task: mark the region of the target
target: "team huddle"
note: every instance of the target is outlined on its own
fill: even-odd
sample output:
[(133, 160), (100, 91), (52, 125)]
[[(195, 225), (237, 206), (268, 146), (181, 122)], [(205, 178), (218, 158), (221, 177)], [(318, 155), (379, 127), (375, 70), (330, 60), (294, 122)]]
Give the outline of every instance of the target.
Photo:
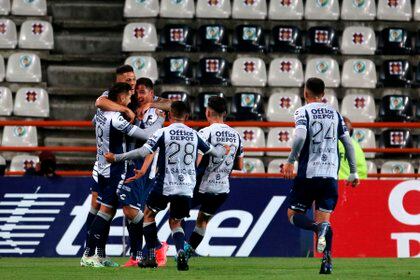
[[(116, 70), (116, 83), (96, 101), (97, 111), (93, 119), (96, 134), (97, 156), (93, 172), (92, 203), (86, 222), (87, 233), (85, 250), (80, 262), (82, 266), (99, 267), (119, 265), (106, 256), (105, 249), (112, 220), (118, 207), (122, 207), (126, 219), (130, 242), (130, 258), (124, 266), (137, 266), (145, 268), (154, 268), (166, 265), (167, 242), (158, 240), (155, 216), (169, 205), (169, 223), (176, 252), (177, 270), (189, 270), (188, 262), (203, 239), (209, 221), (228, 198), (230, 173), (234, 170), (243, 170), (243, 141), (238, 133), (223, 122), (227, 112), (227, 102), (223, 97), (215, 96), (209, 97), (205, 115), (210, 125), (197, 132), (185, 124), (189, 116), (189, 106), (181, 101), (171, 101), (154, 96), (154, 83), (148, 78), (136, 79), (132, 67), (125, 64)], [(309, 104), (295, 111), (296, 131), (291, 154), (284, 169), (286, 178), (292, 178), (294, 161), (299, 160), (299, 167), (289, 199), (290, 204), (288, 215), (291, 223), (301, 228), (314, 231), (317, 235), (317, 248), (324, 256), (320, 273), (331, 273), (332, 267), (331, 257), (332, 229), (328, 219), (337, 202), (337, 175), (339, 167), (338, 140), (344, 143), (351, 173), (349, 180), (355, 187), (358, 183), (354, 154), (345, 125), (340, 114), (331, 107), (321, 102), (324, 92), (323, 82), (318, 79), (309, 79), (305, 88), (305, 98)], [(195, 227), (187, 240), (183, 220), (189, 216), (190, 208), (200, 207)], [(304, 215), (315, 200), (316, 209), (315, 222)], [(162, 128), (167, 114), (170, 125)], [(146, 243), (143, 251), (143, 236)]]

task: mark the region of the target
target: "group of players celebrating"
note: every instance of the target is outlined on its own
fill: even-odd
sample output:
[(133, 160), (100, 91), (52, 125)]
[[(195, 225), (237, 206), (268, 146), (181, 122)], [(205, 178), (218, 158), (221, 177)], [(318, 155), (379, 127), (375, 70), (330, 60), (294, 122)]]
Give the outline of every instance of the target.
[[(164, 99), (155, 96), (153, 81), (144, 77), (136, 79), (132, 66), (124, 65), (116, 69), (116, 83), (96, 100), (97, 112), (93, 120), (96, 133), (97, 155), (93, 173), (92, 199), (91, 206), (86, 222), (87, 233), (85, 250), (80, 262), (82, 266), (101, 267), (119, 265), (106, 256), (105, 250), (111, 223), (117, 208), (121, 206), (126, 219), (130, 242), (130, 258), (125, 265), (154, 268), (165, 265), (168, 245), (158, 239), (155, 218), (158, 212), (164, 210), (169, 205), (169, 224), (177, 253), (176, 258), (178, 270), (189, 270), (188, 261), (203, 239), (208, 223), (229, 195), (229, 176), (234, 169), (243, 170), (243, 142), (239, 134), (223, 122), (227, 112), (226, 99), (216, 96), (209, 98), (206, 110), (206, 118), (211, 125), (197, 132), (185, 124), (189, 116), (189, 106), (183, 102)], [(320, 273), (330, 274), (332, 270), (331, 252), (332, 230), (329, 219), (337, 201), (337, 178), (339, 163), (337, 140), (341, 140), (345, 146), (351, 172), (349, 181), (355, 187), (358, 183), (353, 149), (347, 130), (340, 114), (327, 104), (322, 103), (324, 84), (320, 79), (308, 79), (305, 88), (305, 98), (308, 104), (297, 110), (295, 114), (296, 130), (291, 153), (284, 169), (285, 178), (293, 178), (293, 162), (299, 159), (299, 167), (289, 199), (288, 217), (292, 224), (303, 229), (314, 231), (317, 235), (317, 249), (324, 254)], [(182, 220), (188, 217), (191, 207), (200, 207), (195, 227), (187, 242)], [(314, 221), (304, 215), (314, 202), (316, 208)], [(170, 125), (162, 128), (167, 113)], [(143, 235), (147, 243), (143, 251)]]

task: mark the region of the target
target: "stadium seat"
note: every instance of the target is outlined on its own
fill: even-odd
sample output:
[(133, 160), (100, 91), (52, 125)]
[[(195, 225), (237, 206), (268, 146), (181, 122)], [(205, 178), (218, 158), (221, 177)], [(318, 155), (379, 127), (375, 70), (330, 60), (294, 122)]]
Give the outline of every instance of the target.
[(246, 173), (265, 173), (265, 169), (264, 164), (261, 159), (255, 158), (249, 158), (245, 157), (244, 160), (244, 166), (243, 171)]
[(2, 146), (28, 146), (32, 147), (34, 146), (38, 146), (37, 128), (33, 126), (5, 126), (3, 130), (2, 141)]
[(54, 38), (52, 25), (46, 21), (26, 20), (22, 25), (20, 29), (19, 44), (19, 48), (28, 49), (45, 49), (50, 50), (54, 48)]
[(277, 121), (294, 122), (294, 114), (297, 108), (302, 107), (300, 93), (300, 89), (281, 89), (270, 95), (268, 102), (267, 109), (267, 121)]
[[(233, 128), (239, 133), (243, 140), (243, 144), (244, 148), (252, 147), (253, 148), (259, 148), (264, 147), (266, 146), (266, 142), (265, 137), (263, 130), (259, 127), (237, 127)], [(247, 157), (248, 156), (263, 156), (264, 152), (246, 152)]]
[(269, 70), (268, 81), (269, 86), (273, 87), (277, 86), (290, 87), (301, 87), (303, 84), (304, 75), (303, 77), (303, 69), (302, 64), (299, 59), (290, 57), (280, 57), (282, 58), (277, 58), (271, 61)]
[(4, 60), (1, 54), (0, 57), (0, 81), (1, 83), (4, 79), (6, 75), (5, 65)]
[(10, 0), (0, 0), (0, 15), (8, 15), (10, 12)]
[(269, 7), (269, 11), (268, 16), (270, 20), (302, 20), (304, 11), (303, 10), (303, 1), (301, 0), (281, 0), (279, 1), (270, 1)]
[(376, 5), (375, 0), (343, 0), (342, 4), (341, 15), (341, 20), (346, 20), (363, 21), (374, 20), (376, 16)]
[(161, 94), (162, 97), (168, 99), (172, 101), (181, 101), (187, 104), (189, 104), (189, 96), (187, 92), (175, 91), (166, 91)]
[(343, 54), (370, 55), (374, 55), (376, 50), (376, 40), (375, 33), (373, 29), (369, 27), (357, 26), (349, 26), (344, 29), (341, 42), (341, 53)]
[(162, 78), (163, 82), (169, 84), (187, 84), (187, 85), (191, 83), (193, 79), (193, 70), (190, 63), (190, 59), (186, 57), (165, 57), (163, 61), (163, 69), (161, 70)]
[(165, 26), (161, 31), (160, 40), (160, 44), (164, 50), (169, 51), (184, 51), (189, 52), (193, 49), (193, 44), (194, 39), (193, 32), (189, 26), (182, 24), (171, 24)]
[[(416, 54), (420, 54), (420, 28), (416, 33), (415, 46), (415, 50)], [(420, 3), (420, 0), (419, 1)]]
[(400, 28), (386, 28), (381, 31), (380, 38), (378, 46), (378, 51), (383, 54), (395, 55), (400, 54), (410, 54), (412, 49), (411, 42), (412, 41), (407, 30)]
[(17, 43), (17, 32), (15, 23), (11, 20), (7, 19), (0, 19), (0, 49), (13, 49), (16, 47)]
[(267, 14), (267, 5), (266, 0), (233, 0), (232, 11), (232, 18), (237, 19), (258, 19), (262, 20), (266, 18)]
[(125, 26), (124, 31), (123, 37), (122, 48), (124, 52), (149, 51), (155, 51), (158, 45), (157, 33), (154, 25), (149, 23), (130, 23)]
[(0, 87), (0, 116), (9, 116), (12, 114), (13, 106), (13, 101), (12, 94), (10, 89), (6, 87)]
[(413, 15), (414, 20), (416, 21), (420, 21), (420, 0), (416, 0), (415, 3)]
[(375, 163), (375, 162), (368, 160), (366, 162), (367, 169), (367, 173), (369, 174), (371, 173), (375, 174), (378, 173), (378, 169)]
[(387, 95), (382, 98), (381, 103), (379, 109), (379, 120), (387, 122), (401, 122), (410, 121), (414, 119), (414, 109), (413, 102), (410, 96), (404, 95)]
[[(294, 131), (294, 128), (290, 128), (286, 127), (288, 128), (270, 128), (267, 138), (267, 147), (270, 148), (290, 148), (292, 147), (292, 143)], [(289, 154), (289, 152), (267, 152), (268, 157), (269, 156), (276, 156), (287, 157)]]
[(25, 171), (30, 168), (35, 168), (36, 165), (39, 161), (39, 157), (37, 156), (26, 154), (22, 154), (24, 155), (17, 155), (12, 158), (10, 166), (10, 171)]
[(340, 12), (339, 4), (339, 0), (326, 0), (322, 1), (318, 0), (307, 0), (305, 7), (305, 20), (338, 20)]
[(193, 18), (195, 13), (195, 9), (194, 2), (193, 0), (161, 0), (160, 11), (160, 17), (167, 18)]
[(306, 46), (307, 50), (311, 53), (324, 54), (336, 54), (338, 50), (338, 36), (334, 28), (330, 27), (320, 26), (315, 27), (310, 27), (307, 33)]
[(312, 77), (316, 77), (322, 79), (324, 82), (326, 87), (331, 87), (335, 88), (340, 86), (340, 76), (339, 67), (337, 61), (331, 58), (325, 57), (318, 58), (314, 58), (307, 61), (305, 74), (305, 81)]
[(231, 77), (231, 81), (232, 85), (237, 86), (246, 86), (265, 87), (267, 80), (267, 76), (265, 64), (263, 60), (258, 58), (242, 57), (235, 60), (232, 69)]
[(41, 63), (39, 58), (36, 54), (28, 53), (13, 53), (8, 59), (6, 75), (6, 80), (9, 82), (35, 82), (37, 83), (42, 81)]
[(159, 13), (159, 1), (157, 0), (150, 0), (146, 1), (142, 0), (125, 0), (124, 11), (124, 17), (127, 18), (136, 18), (153, 17), (157, 17)]
[(341, 108), (341, 115), (346, 116), (354, 122), (373, 122), (376, 117), (376, 110), (374, 98), (371, 94), (365, 93), (366, 94), (360, 93), (346, 93), (342, 101)]
[(196, 43), (199, 50), (205, 52), (226, 52), (228, 48), (229, 43), (229, 39), (227, 31), (225, 27), (222, 25), (213, 24), (215, 25), (204, 25), (199, 28), (196, 40)]
[(380, 78), (381, 84), (386, 87), (409, 87), (412, 82), (412, 69), (409, 61), (405, 60), (388, 60), (383, 62)]
[(282, 25), (278, 25), (273, 28), (271, 32), (270, 41), (270, 52), (279, 52), (300, 53), (303, 48), (302, 39), (302, 35), (301, 31), (298, 27), (294, 26)]
[(366, 59), (350, 59), (346, 60), (343, 66), (342, 71), (341, 83), (343, 87), (350, 88), (376, 88), (377, 82), (376, 68), (374, 62), (370, 60)]
[(243, 92), (241, 93), (236, 93), (232, 99), (231, 109), (231, 113), (232, 117), (236, 120), (244, 120), (242, 121), (251, 120), (263, 120), (264, 116), (264, 108), (263, 99), (261, 95), (257, 93), (247, 92)]
[(204, 120), (206, 119), (206, 115), (205, 115), (208, 102), (209, 98), (214, 96), (218, 96), (223, 98), (225, 97), (223, 93), (221, 92), (201, 92), (198, 96), (195, 103), (194, 111), (194, 115), (195, 119), (200, 120)]
[(11, 12), (13, 15), (28, 16), (43, 16), (47, 15), (47, 5), (46, 0), (13, 0), (13, 2)]
[[(381, 148), (412, 148), (413, 146), (413, 141), (412, 136), (409, 130), (407, 129), (389, 129), (384, 131), (383, 131), (380, 137), (380, 144)], [(381, 156), (384, 157), (400, 157), (403, 155), (400, 153), (388, 153)], [(412, 155), (410, 154), (404, 154), (405, 157), (409, 157)]]
[(197, 78), (200, 84), (205, 85), (222, 85), (226, 86), (228, 82), (229, 78), (229, 71), (228, 62), (224, 59), (220, 57), (207, 57), (200, 60), (198, 65)]
[(401, 21), (410, 21), (412, 17), (412, 9), (410, 0), (378, 0), (378, 4), (377, 17), (378, 20)]
[(208, 18), (223, 19), (227, 19), (230, 17), (231, 13), (231, 5), (230, 0), (197, 0), (196, 13), (196, 17), (199, 18)]
[(158, 69), (156, 60), (153, 57), (149, 56), (131, 56), (126, 59), (124, 64), (127, 64), (132, 66), (134, 70), (135, 74), (137, 78), (143, 77), (147, 77), (150, 78), (154, 83), (158, 78)]
[(417, 66), (415, 77), (415, 82), (417, 87), (420, 87), (420, 61), (419, 64)]
[[(414, 169), (413, 165), (409, 162), (405, 161), (387, 161), (382, 164), (381, 169), (381, 173), (386, 174), (405, 174), (414, 173)], [(382, 178), (385, 179), (393, 180), (397, 180), (410, 179), (408, 178)]]
[(334, 108), (338, 111), (339, 109), (339, 105), (336, 93), (333, 89), (330, 88), (328, 89), (329, 88), (325, 89), (325, 94), (322, 100), (323, 103), (327, 103), (328, 104)]
[(44, 89), (38, 88), (20, 88), (16, 94), (13, 113), (17, 116), (38, 117), (49, 117), (49, 110), (50, 112), (48, 93)]
[[(284, 169), (284, 165), (287, 161), (287, 159), (273, 159), (275, 160), (271, 160), (268, 166), (268, 168), (267, 173), (276, 174), (280, 174), (284, 172), (283, 167)], [(294, 171), (296, 174), (298, 167), (298, 162), (296, 161), (294, 165)]]
[(235, 32), (233, 38), (233, 46), (236, 51), (245, 52), (262, 52), (266, 50), (265, 41), (265, 37), (264, 32), (261, 26), (257, 25), (240, 25), (235, 28)]
[[(367, 129), (355, 128), (353, 132), (353, 138), (358, 141), (359, 145), (364, 149), (365, 148), (377, 148), (375, 136), (374, 132), (370, 129)], [(365, 153), (365, 157), (368, 158), (373, 158), (375, 157), (375, 153)]]

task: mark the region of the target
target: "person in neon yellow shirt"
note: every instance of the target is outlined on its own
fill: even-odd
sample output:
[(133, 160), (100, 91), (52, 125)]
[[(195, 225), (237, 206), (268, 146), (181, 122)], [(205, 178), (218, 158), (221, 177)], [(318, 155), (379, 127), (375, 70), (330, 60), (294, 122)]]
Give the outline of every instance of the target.
[[(360, 179), (367, 179), (367, 166), (365, 156), (363, 151), (357, 140), (353, 136), (353, 130), (351, 122), (347, 117), (342, 117), (349, 131), (354, 149), (356, 158), (356, 165), (358, 174)], [(340, 162), (339, 179), (346, 179), (349, 177), (350, 171), (349, 165), (347, 159), (345, 155), (345, 150), (343, 144), (339, 140), (339, 150)]]

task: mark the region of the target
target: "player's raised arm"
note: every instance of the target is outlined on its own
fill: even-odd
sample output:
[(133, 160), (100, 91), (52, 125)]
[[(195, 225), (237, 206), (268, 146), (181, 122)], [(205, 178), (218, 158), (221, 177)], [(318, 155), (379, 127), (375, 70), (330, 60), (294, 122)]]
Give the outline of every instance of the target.
[(159, 97), (158, 96), (154, 102), (150, 104), (150, 107), (158, 109), (164, 111), (170, 111), (171, 106), (172, 102), (171, 100)]
[(349, 134), (346, 126), (343, 119), (339, 113), (337, 113), (339, 119), (338, 128), (338, 135), (339, 139), (343, 144), (345, 151), (345, 155), (348, 161), (350, 170), (350, 174), (348, 180), (347, 179), (348, 184), (350, 184), (354, 187), (358, 185), (359, 183), (359, 178), (357, 173), (357, 169), (355, 151)]

